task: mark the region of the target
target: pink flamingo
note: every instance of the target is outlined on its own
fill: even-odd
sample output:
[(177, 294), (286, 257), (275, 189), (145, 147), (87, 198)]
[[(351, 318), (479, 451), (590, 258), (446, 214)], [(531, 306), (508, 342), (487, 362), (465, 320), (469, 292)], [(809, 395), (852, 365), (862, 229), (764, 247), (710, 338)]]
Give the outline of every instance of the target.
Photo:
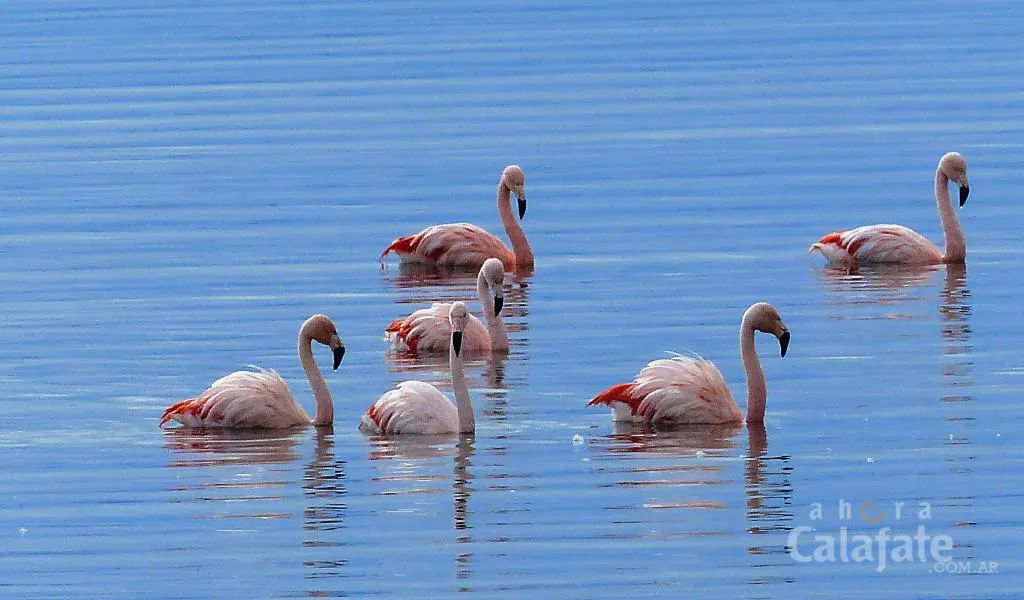
[[(741, 422), (743, 417), (719, 370), (712, 362), (696, 356), (677, 355), (671, 358), (651, 361), (631, 383), (613, 385), (596, 396), (588, 405), (605, 404), (612, 408), (615, 421), (625, 421), (670, 424), (712, 424)], [(744, 312), (740, 327), (740, 347), (747, 380), (747, 423), (763, 423), (766, 400), (766, 384), (754, 344), (754, 331), (774, 334), (780, 342), (781, 356), (785, 356), (790, 340), (790, 333), (776, 310), (769, 304), (761, 302), (752, 305)]]
[(451, 304), (449, 315), (451, 327), (449, 362), (451, 381), (456, 400), (454, 404), (433, 385), (415, 380), (400, 382), (396, 388), (385, 393), (370, 406), (362, 416), (359, 429), (367, 433), (382, 434), (418, 434), (473, 433), (475, 429), (474, 415), (460, 355), (464, 333), (469, 317), (466, 305), (458, 301)]
[[(480, 269), (477, 280), (477, 291), (487, 325), (474, 315), (469, 315), (462, 337), (462, 350), (469, 352), (498, 350), (505, 351), (509, 346), (508, 336), (500, 314), (503, 304), (504, 266), (498, 258), (488, 258)], [(387, 339), (398, 348), (416, 352), (439, 352), (447, 350), (452, 329), (449, 317), (451, 303), (434, 303), (431, 307), (418, 310), (405, 317), (393, 321), (386, 329)]]
[(324, 315), (313, 315), (302, 324), (298, 337), (298, 355), (311, 386), (317, 408), (315, 418), (311, 419), (292, 395), (285, 381), (274, 370), (236, 371), (219, 379), (197, 397), (178, 402), (165, 410), (159, 425), (172, 420), (189, 427), (210, 428), (283, 428), (299, 425), (329, 426), (333, 420), (333, 403), (329, 390), (313, 357), (312, 340), (330, 347), (333, 352), (333, 369), (337, 369), (346, 351), (332, 320)]
[(950, 179), (959, 185), (959, 206), (963, 207), (969, 195), (969, 187), (966, 161), (959, 153), (951, 152), (944, 155), (939, 161), (935, 176), (935, 195), (945, 240), (945, 253), (941, 252), (936, 246), (915, 231), (901, 225), (885, 224), (858, 227), (854, 229), (829, 233), (809, 248), (809, 254), (818, 251), (832, 264), (848, 265), (862, 263), (892, 263), (915, 264), (964, 263), (966, 254), (966, 242), (956, 213), (952, 206), (948, 186)]
[(480, 227), (467, 223), (442, 224), (428, 227), (416, 234), (395, 239), (380, 255), (381, 264), (390, 252), (395, 252), (402, 262), (451, 267), (479, 267), (487, 258), (498, 257), (506, 270), (514, 271), (516, 267), (533, 267), (534, 257), (526, 236), (513, 214), (510, 193), (517, 195), (519, 218), (523, 218), (526, 212), (525, 177), (522, 169), (516, 165), (510, 165), (504, 169), (499, 182), (497, 193), (497, 207), (499, 215), (512, 245), (512, 250), (508, 249), (500, 239)]

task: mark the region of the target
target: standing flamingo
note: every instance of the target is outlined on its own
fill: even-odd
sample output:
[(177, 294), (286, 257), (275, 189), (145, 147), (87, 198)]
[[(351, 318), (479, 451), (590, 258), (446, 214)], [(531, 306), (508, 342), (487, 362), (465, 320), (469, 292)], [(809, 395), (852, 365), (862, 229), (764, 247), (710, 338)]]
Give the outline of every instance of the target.
[(236, 371), (219, 379), (197, 397), (178, 402), (165, 410), (159, 425), (173, 420), (186, 426), (208, 428), (283, 428), (298, 425), (330, 425), (333, 420), (333, 402), (328, 388), (314, 359), (311, 345), (313, 340), (330, 347), (333, 352), (333, 369), (337, 369), (346, 351), (332, 320), (324, 315), (313, 315), (302, 324), (298, 337), (298, 355), (311, 386), (316, 404), (316, 416), (312, 420), (293, 397), (285, 381), (274, 370)]
[(850, 230), (833, 232), (823, 237), (809, 248), (809, 254), (818, 251), (832, 264), (848, 265), (862, 263), (892, 263), (915, 264), (964, 263), (966, 254), (966, 242), (956, 212), (952, 206), (948, 188), (949, 180), (954, 181), (959, 187), (959, 206), (963, 207), (969, 195), (969, 187), (966, 161), (959, 153), (951, 152), (941, 157), (935, 175), (935, 195), (945, 240), (945, 253), (941, 252), (936, 246), (915, 231), (901, 225), (885, 224), (858, 227)]
[(511, 204), (511, 192), (517, 196), (519, 219), (523, 218), (526, 212), (525, 177), (522, 169), (516, 165), (510, 165), (504, 169), (499, 182), (497, 193), (497, 207), (499, 215), (512, 245), (512, 250), (508, 249), (500, 239), (480, 227), (467, 223), (442, 224), (428, 227), (416, 234), (395, 239), (380, 255), (381, 263), (391, 251), (395, 252), (402, 262), (451, 267), (477, 267), (491, 257), (499, 257), (506, 270), (514, 271), (516, 267), (533, 267), (534, 257), (526, 236), (513, 214)]
[(449, 313), (451, 328), (449, 361), (451, 381), (456, 400), (455, 405), (433, 385), (420, 381), (412, 380), (399, 383), (396, 388), (385, 393), (371, 405), (363, 415), (359, 427), (364, 432), (378, 434), (418, 434), (473, 433), (475, 429), (474, 415), (460, 355), (464, 333), (469, 317), (466, 306), (462, 301), (452, 303)]
[[(596, 396), (588, 405), (605, 404), (612, 408), (615, 421), (624, 421), (671, 424), (712, 424), (741, 422), (743, 417), (719, 370), (712, 362), (696, 356), (679, 356), (651, 361), (631, 383), (613, 385)], [(781, 356), (785, 357), (791, 335), (775, 308), (766, 303), (760, 302), (752, 305), (744, 312), (740, 327), (740, 347), (747, 380), (747, 423), (763, 423), (766, 401), (766, 384), (754, 344), (754, 331), (774, 334), (780, 342)]]
[[(503, 304), (504, 266), (498, 258), (488, 258), (480, 269), (477, 280), (477, 291), (484, 316), (487, 322), (486, 327), (475, 315), (469, 315), (462, 337), (462, 349), (469, 352), (498, 350), (503, 351), (508, 350), (509, 344), (507, 333), (500, 315)], [(431, 307), (418, 310), (405, 317), (393, 321), (386, 329), (387, 339), (398, 348), (416, 352), (438, 352), (447, 350), (452, 329), (449, 317), (451, 303), (434, 303)]]

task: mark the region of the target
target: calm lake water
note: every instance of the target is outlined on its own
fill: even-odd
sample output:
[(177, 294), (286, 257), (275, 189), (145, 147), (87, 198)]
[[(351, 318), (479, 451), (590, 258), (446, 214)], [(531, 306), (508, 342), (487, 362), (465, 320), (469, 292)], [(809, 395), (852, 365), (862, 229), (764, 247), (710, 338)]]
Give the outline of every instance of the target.
[[(0, 12), (0, 187), (3, 191), (0, 315), (0, 597), (444, 597), (470, 591), (484, 597), (725, 597), (1012, 598), (1022, 593), (1024, 422), (1019, 407), (1024, 382), (1019, 175), (1024, 157), (1024, 6), (1013, 0), (985, 2), (432, 2), (35, 2), (12, 0)], [(381, 332), (390, 320), (442, 297), (473, 300), (473, 278), (436, 279), (379, 267), (376, 256), (388, 241), (432, 223), (466, 220), (500, 232), (493, 192), (503, 166), (523, 165), (530, 204), (524, 224), (538, 259), (535, 273), (507, 280), (511, 355), (468, 364), (479, 429), (474, 437), (376, 440), (356, 431), (359, 415), (373, 399), (406, 377), (445, 383), (446, 366), (389, 353)], [(709, 427), (657, 432), (617, 428), (586, 400), (668, 351), (695, 351), (717, 362), (742, 403), (744, 394), (736, 331), (742, 310), (757, 299), (773, 302), (793, 333), (789, 356), (781, 359), (773, 339), (758, 339), (770, 389), (765, 428)], [(341, 369), (327, 376), (337, 405), (334, 431), (207, 433), (156, 428), (162, 408), (249, 364), (278, 369), (308, 409), (313, 401), (294, 352), (297, 326), (315, 311), (332, 315), (349, 349)], [(961, 214), (969, 245), (968, 267), (829, 272), (807, 246), (832, 229), (878, 222), (899, 222), (942, 241), (931, 189), (935, 163), (945, 151), (960, 150), (970, 163), (972, 195)], [(935, 574), (932, 562), (810, 560), (812, 536), (875, 535), (886, 526), (891, 535), (947, 536), (956, 565), (997, 563), (997, 574)]]

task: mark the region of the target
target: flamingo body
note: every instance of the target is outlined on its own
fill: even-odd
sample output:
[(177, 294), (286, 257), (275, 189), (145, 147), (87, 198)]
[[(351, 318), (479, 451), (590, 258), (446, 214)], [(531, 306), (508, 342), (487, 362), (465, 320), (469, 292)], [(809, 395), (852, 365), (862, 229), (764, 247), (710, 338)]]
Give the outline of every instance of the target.
[[(477, 291), (481, 307), (487, 322), (486, 326), (478, 317), (469, 314), (462, 332), (461, 348), (472, 352), (477, 351), (508, 350), (507, 330), (500, 316), (504, 295), (503, 286), (505, 271), (502, 262), (496, 258), (489, 258), (481, 265), (477, 279)], [(449, 315), (454, 303), (435, 303), (431, 307), (418, 310), (407, 316), (392, 322), (385, 330), (386, 339), (398, 348), (416, 352), (434, 352), (447, 351), (453, 328)]]
[[(717, 367), (713, 363), (698, 356), (677, 355), (670, 358), (650, 361), (631, 382), (610, 386), (589, 401), (588, 406), (604, 404), (612, 408), (614, 421), (637, 422), (675, 425), (736, 423), (743, 421), (743, 416)], [(740, 350), (747, 378), (747, 423), (763, 423), (765, 411), (766, 391), (764, 375), (757, 357), (754, 336), (755, 331), (770, 333), (778, 338), (782, 357), (786, 355), (791, 336), (776, 309), (767, 303), (759, 302), (752, 305), (744, 312), (740, 326)]]
[(359, 427), (361, 431), (374, 434), (439, 434), (457, 432), (459, 428), (459, 421), (456, 407), (445, 395), (432, 385), (421, 381), (412, 380), (399, 383), (396, 388), (387, 392), (371, 405), (363, 415)]
[(931, 242), (913, 230), (902, 225), (890, 224), (878, 224), (830, 233), (811, 246), (810, 252), (819, 251), (831, 264), (870, 263), (933, 264), (941, 263), (943, 259), (942, 252)]
[(496, 236), (477, 226), (469, 223), (442, 224), (428, 227), (413, 235), (396, 238), (380, 255), (381, 264), (390, 252), (398, 254), (400, 262), (459, 268), (478, 268), (489, 258), (499, 258), (505, 270), (514, 271), (517, 266), (531, 267), (534, 263), (534, 257), (525, 233), (514, 215), (511, 202), (512, 193), (517, 197), (519, 219), (523, 218), (526, 210), (525, 177), (522, 169), (516, 165), (509, 165), (503, 171), (497, 188), (497, 211), (511, 243), (511, 250)]
[(957, 215), (952, 205), (948, 185), (953, 181), (959, 188), (959, 206), (963, 207), (969, 195), (969, 184), (966, 161), (959, 153), (949, 152), (941, 157), (936, 169), (934, 194), (945, 240), (945, 250), (941, 250), (918, 233), (902, 225), (882, 224), (858, 227), (853, 229), (829, 233), (810, 246), (809, 253), (820, 252), (829, 263), (845, 266), (872, 263), (893, 263), (917, 265), (944, 263), (964, 263), (966, 255), (966, 241)]
[[(393, 321), (385, 330), (386, 338), (398, 349), (413, 352), (447, 352), (452, 329), (448, 316), (451, 308), (451, 303), (434, 303), (431, 307), (420, 309), (407, 316)], [(470, 351), (491, 351), (491, 339), (487, 328), (480, 319), (470, 314), (463, 335), (463, 350)]]
[(454, 223), (430, 226), (416, 234), (395, 239), (383, 252), (380, 257), (381, 261), (391, 252), (397, 254), (401, 262), (463, 268), (478, 267), (489, 258), (494, 257), (499, 258), (507, 270), (514, 270), (516, 263), (516, 256), (499, 238), (480, 227), (469, 223)]
[(606, 404), (614, 411), (614, 421), (704, 424), (741, 422), (743, 417), (718, 368), (710, 361), (695, 356), (676, 356), (671, 358), (651, 361), (636, 377), (631, 383), (613, 385), (596, 396), (587, 406)]
[(160, 425), (172, 420), (188, 427), (214, 428), (218, 427), (239, 428), (283, 428), (309, 423), (311, 419), (291, 394), (286, 382), (275, 371), (262, 369), (253, 371), (237, 371), (218, 379), (199, 396), (176, 403), (164, 411)]
[(311, 346), (314, 341), (332, 348), (335, 370), (340, 364), (346, 350), (334, 324), (326, 315), (313, 315), (303, 323), (298, 336), (298, 355), (311, 386), (317, 407), (316, 416), (312, 419), (294, 398), (284, 380), (275, 371), (261, 369), (233, 372), (217, 380), (198, 396), (175, 403), (164, 411), (158, 426), (174, 421), (188, 427), (207, 428), (285, 428), (297, 425), (330, 425), (333, 420), (333, 402), (328, 388), (314, 359)]
[(462, 342), (469, 315), (465, 303), (458, 301), (450, 304), (449, 315), (451, 330), (449, 352), (449, 363), (451, 382), (455, 397), (455, 404), (433, 385), (415, 380), (401, 382), (393, 389), (380, 396), (366, 411), (361, 418), (359, 429), (367, 433), (380, 434), (418, 434), (471, 433), (475, 431), (475, 421), (461, 358)]

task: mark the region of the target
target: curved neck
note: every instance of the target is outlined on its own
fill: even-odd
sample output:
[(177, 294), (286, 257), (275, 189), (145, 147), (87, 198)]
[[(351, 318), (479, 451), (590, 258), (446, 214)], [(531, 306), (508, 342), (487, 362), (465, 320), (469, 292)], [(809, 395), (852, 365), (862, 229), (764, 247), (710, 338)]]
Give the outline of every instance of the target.
[(945, 240), (945, 250), (943, 256), (943, 262), (963, 262), (966, 255), (966, 241), (960, 225), (958, 217), (952, 203), (949, 193), (949, 179), (941, 169), (936, 170), (935, 183), (935, 195)]
[(763, 423), (766, 403), (766, 387), (764, 375), (756, 351), (754, 340), (754, 327), (745, 319), (741, 324), (740, 341), (741, 355), (747, 382), (747, 423)]
[(477, 282), (477, 286), (478, 296), (485, 319), (491, 342), (491, 348), (500, 350), (507, 349), (509, 345), (507, 332), (501, 317), (494, 315), (494, 300), (484, 275), (480, 272)]
[(475, 418), (461, 359), (450, 345), (450, 369), (451, 381), (455, 396), (459, 423), (459, 433), (475, 433)]
[(312, 422), (313, 425), (330, 425), (333, 421), (333, 402), (327, 385), (315, 361), (312, 350), (312, 338), (304, 332), (300, 332), (298, 340), (298, 351), (300, 362), (312, 389), (316, 407), (316, 414)]
[(517, 265), (534, 265), (534, 257), (524, 232), (514, 214), (511, 202), (511, 189), (501, 180), (498, 185), (497, 200), (497, 209), (506, 232), (510, 240)]

